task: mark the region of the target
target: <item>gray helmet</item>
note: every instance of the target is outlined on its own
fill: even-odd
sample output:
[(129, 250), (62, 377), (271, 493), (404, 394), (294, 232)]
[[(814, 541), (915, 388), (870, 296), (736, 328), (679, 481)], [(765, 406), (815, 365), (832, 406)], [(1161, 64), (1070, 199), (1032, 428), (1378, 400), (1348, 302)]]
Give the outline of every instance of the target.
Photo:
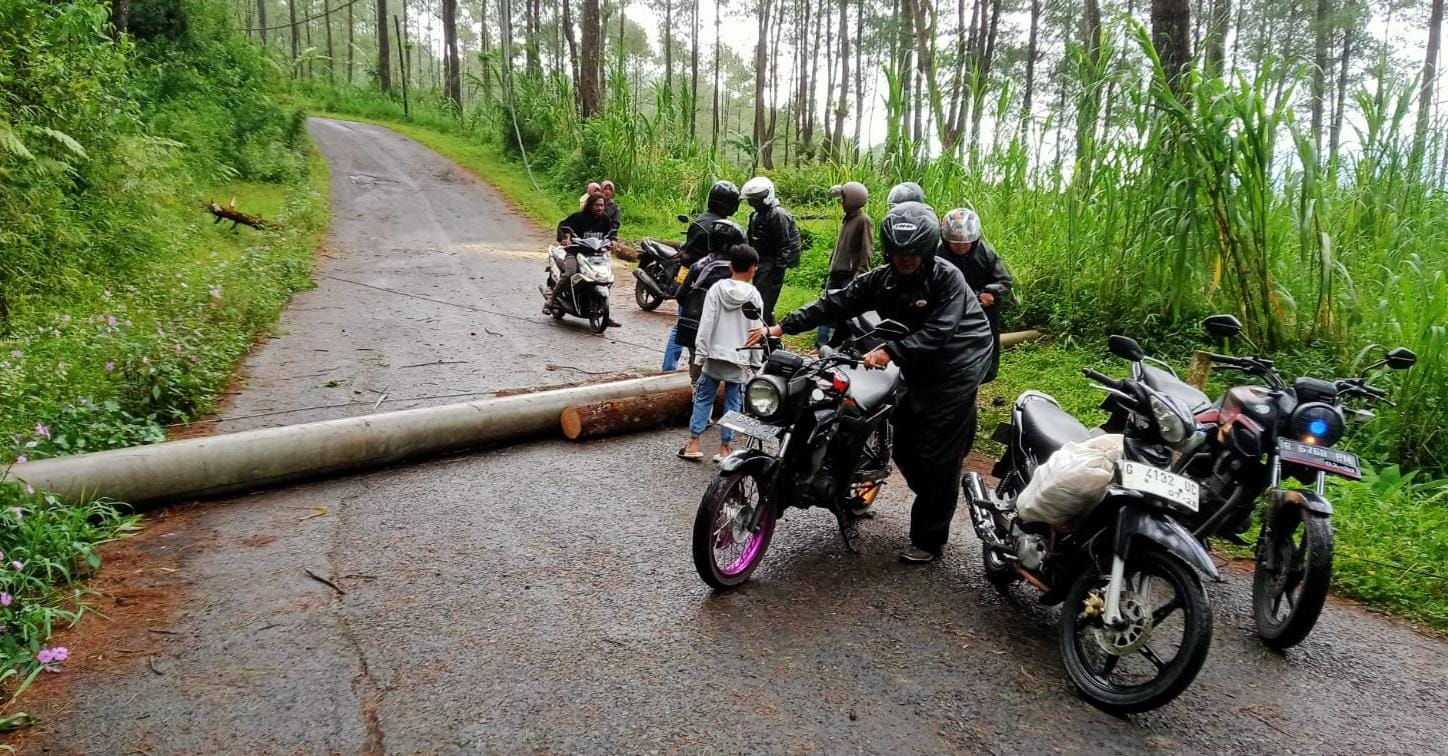
[(907, 181), (894, 185), (887, 196), (887, 205), (891, 207), (908, 202), (925, 203), (925, 196), (922, 188), (917, 182)]
[(736, 213), (740, 204), (740, 189), (733, 183), (726, 180), (721, 180), (714, 183), (708, 193), (707, 205), (709, 210), (724, 217), (729, 217)]
[(910, 201), (891, 207), (880, 222), (880, 233), (882, 252), (887, 259), (894, 255), (923, 257), (927, 263), (933, 257), (940, 242), (939, 222), (934, 211), (923, 203)]

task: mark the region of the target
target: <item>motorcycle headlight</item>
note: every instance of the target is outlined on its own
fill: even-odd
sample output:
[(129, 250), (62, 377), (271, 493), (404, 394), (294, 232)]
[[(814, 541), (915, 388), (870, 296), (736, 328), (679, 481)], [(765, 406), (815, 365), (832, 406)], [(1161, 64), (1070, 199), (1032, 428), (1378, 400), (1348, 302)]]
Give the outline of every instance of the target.
[(1169, 445), (1175, 446), (1184, 442), (1190, 437), (1194, 424), (1188, 421), (1176, 407), (1161, 398), (1155, 394), (1151, 394), (1149, 400), (1150, 407), (1155, 420), (1160, 436)]
[(1292, 436), (1305, 443), (1327, 447), (1334, 445), (1343, 437), (1345, 430), (1345, 421), (1339, 409), (1333, 405), (1321, 402), (1308, 402), (1298, 406), (1289, 417), (1289, 426)]
[(750, 380), (745, 389), (745, 406), (750, 413), (761, 419), (770, 420), (779, 414), (783, 405), (784, 392), (782, 387), (774, 376), (760, 376)]

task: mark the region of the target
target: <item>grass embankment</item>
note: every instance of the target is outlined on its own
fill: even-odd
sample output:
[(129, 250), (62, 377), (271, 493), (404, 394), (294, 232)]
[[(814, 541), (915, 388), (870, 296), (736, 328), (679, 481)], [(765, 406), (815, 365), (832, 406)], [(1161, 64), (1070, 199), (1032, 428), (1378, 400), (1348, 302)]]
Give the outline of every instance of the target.
[[(1343, 593), (1448, 630), (1448, 581), (1436, 576), (1448, 575), (1448, 487), (1399, 475), (1395, 466), (1385, 466), (1372, 473), (1361, 483), (1334, 483), (1328, 492), (1336, 508), (1337, 547), (1336, 586)], [(1085, 366), (1121, 375), (1125, 365), (1109, 356), (1103, 345), (1057, 343), (1024, 346), (1006, 353), (998, 380), (982, 389), (978, 451), (996, 455), (1000, 447), (987, 439), (997, 424), (1008, 419), (1010, 404), (1023, 390), (1034, 389), (1053, 394), (1068, 411), (1092, 425), (1105, 419), (1098, 407), (1101, 396), (1080, 374)], [(458, 134), (390, 119), (339, 114), (334, 116), (384, 125), (421, 142), (482, 175), (539, 223), (550, 226), (573, 209), (573, 197), (535, 188), (522, 166), (492, 147)], [(826, 206), (793, 207), (807, 236), (815, 241), (800, 269), (793, 271), (779, 302), (779, 312), (786, 312), (812, 300), (818, 293), (817, 284), (811, 285), (825, 260), (838, 223), (833, 209)], [(647, 203), (633, 204), (627, 195), (618, 198), (624, 214), (623, 236), (632, 240), (646, 235), (677, 239), (680, 228), (674, 216), (687, 208), (669, 208)], [(1167, 346), (1158, 355), (1184, 366), (1187, 346)], [(794, 346), (804, 347), (813, 342), (808, 335), (793, 340)], [(1214, 396), (1224, 386), (1211, 386)]]

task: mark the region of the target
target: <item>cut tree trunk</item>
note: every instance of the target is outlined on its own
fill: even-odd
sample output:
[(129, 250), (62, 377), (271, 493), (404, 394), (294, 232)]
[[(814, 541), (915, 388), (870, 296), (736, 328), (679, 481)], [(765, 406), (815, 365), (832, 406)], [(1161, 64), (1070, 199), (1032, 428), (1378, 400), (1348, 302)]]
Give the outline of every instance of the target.
[(270, 224), (258, 216), (250, 215), (236, 209), (234, 198), (230, 205), (224, 206), (213, 201), (203, 202), (203, 207), (215, 217), (214, 223), (219, 223), (225, 220), (233, 221), (233, 229), (239, 224), (262, 230), (270, 228)]
[(687, 422), (692, 411), (693, 391), (686, 388), (673, 391), (638, 397), (567, 407), (561, 412), (560, 423), (564, 436), (571, 440), (579, 441), (665, 427), (682, 425)]

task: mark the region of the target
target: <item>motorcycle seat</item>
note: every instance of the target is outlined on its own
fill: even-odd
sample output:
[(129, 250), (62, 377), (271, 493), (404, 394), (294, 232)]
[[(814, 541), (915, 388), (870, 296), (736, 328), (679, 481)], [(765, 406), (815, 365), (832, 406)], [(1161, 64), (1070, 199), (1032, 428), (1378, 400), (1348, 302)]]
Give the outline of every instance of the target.
[(864, 412), (871, 412), (878, 407), (893, 394), (899, 382), (900, 369), (892, 364), (883, 369), (868, 369), (864, 367), (842, 369), (850, 381), (849, 395)]
[(1143, 363), (1141, 367), (1141, 379), (1151, 388), (1181, 401), (1194, 413), (1200, 413), (1212, 407), (1212, 400), (1203, 392), (1173, 375), (1168, 371)]
[(670, 260), (677, 259), (681, 254), (681, 250), (662, 243), (652, 238), (645, 238), (641, 241), (640, 246), (654, 255), (663, 259)]
[(1094, 434), (1077, 419), (1062, 409), (1049, 397), (1038, 394), (1023, 396), (1019, 402), (1019, 436), (1024, 449), (1033, 455), (1038, 464), (1043, 462), (1053, 453), (1069, 442), (1080, 442), (1089, 438)]

